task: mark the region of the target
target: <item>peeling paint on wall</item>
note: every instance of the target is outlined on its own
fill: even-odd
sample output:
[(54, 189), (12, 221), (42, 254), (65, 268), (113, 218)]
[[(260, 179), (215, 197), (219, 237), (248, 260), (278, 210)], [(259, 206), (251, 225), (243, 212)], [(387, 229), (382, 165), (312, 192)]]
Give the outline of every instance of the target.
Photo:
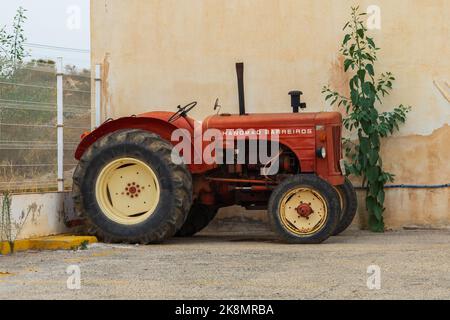
[(398, 136), (383, 140), (382, 148), (382, 155), (385, 160), (384, 165), (386, 170), (396, 175), (396, 183), (409, 184), (441, 184), (450, 183), (450, 149), (448, 146), (450, 139), (450, 125), (446, 125), (442, 127), (434, 130), (432, 134), (427, 136), (421, 135)]

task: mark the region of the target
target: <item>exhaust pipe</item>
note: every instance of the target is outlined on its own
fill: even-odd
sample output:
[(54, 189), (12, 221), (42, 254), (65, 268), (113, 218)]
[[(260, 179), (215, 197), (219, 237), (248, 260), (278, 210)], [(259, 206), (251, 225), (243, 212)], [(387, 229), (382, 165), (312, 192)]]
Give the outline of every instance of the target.
[(246, 115), (245, 106), (244, 84), (244, 63), (236, 63), (236, 67), (238, 83), (239, 104), (239, 110), (240, 115)]

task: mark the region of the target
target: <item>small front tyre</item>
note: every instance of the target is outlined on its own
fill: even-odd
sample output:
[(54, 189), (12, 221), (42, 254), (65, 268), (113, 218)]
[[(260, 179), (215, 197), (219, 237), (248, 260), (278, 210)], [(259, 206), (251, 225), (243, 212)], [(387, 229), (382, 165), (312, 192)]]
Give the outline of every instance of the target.
[(274, 190), (269, 200), (268, 211), (272, 228), (281, 240), (289, 243), (300, 244), (315, 244), (323, 242), (333, 234), (338, 223), (340, 215), (340, 207), (338, 195), (336, 191), (332, 186), (322, 179), (314, 175), (297, 175), (286, 179)]
[(336, 187), (336, 192), (337, 190), (339, 196), (341, 209), (341, 215), (340, 220), (333, 235), (338, 235), (345, 231), (349, 227), (353, 221), (355, 217), (357, 210), (358, 205), (356, 192), (351, 182), (346, 178), (344, 184)]

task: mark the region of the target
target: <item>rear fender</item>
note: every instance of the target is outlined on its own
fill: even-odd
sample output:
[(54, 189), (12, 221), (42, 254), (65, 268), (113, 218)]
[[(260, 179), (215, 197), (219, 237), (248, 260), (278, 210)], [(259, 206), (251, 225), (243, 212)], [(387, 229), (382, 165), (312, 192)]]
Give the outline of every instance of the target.
[[(171, 123), (166, 120), (158, 118), (145, 116), (146, 117), (125, 117), (106, 122), (83, 138), (75, 152), (75, 159), (80, 160), (88, 148), (99, 139), (115, 131), (127, 129), (139, 129), (148, 131), (159, 135), (159, 136), (175, 145), (179, 141), (171, 141), (172, 132), (177, 129), (183, 129), (188, 130), (192, 137), (193, 130), (188, 121), (188, 119), (181, 118)], [(212, 168), (210, 168), (204, 165), (196, 165), (192, 164), (188, 166), (192, 173), (202, 173)]]

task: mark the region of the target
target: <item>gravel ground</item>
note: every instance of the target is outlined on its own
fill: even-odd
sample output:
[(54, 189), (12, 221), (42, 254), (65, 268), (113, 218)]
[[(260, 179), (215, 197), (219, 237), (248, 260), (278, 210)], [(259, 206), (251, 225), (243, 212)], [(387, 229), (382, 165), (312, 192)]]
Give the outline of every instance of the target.
[[(211, 231), (190, 239), (174, 239), (162, 245), (142, 246), (95, 244), (84, 250), (75, 251), (35, 252), (18, 253), (12, 256), (0, 256), (0, 299), (395, 299), (450, 299), (450, 232), (434, 230), (403, 231), (378, 234), (360, 231), (349, 231), (340, 236), (331, 238), (323, 245), (287, 245), (274, 241), (270, 233), (258, 227), (237, 234)], [(81, 290), (68, 290), (66, 268), (71, 265), (78, 265), (81, 271)], [(379, 265), (381, 273), (381, 289), (369, 290), (367, 284), (368, 275), (367, 268), (371, 265)]]

